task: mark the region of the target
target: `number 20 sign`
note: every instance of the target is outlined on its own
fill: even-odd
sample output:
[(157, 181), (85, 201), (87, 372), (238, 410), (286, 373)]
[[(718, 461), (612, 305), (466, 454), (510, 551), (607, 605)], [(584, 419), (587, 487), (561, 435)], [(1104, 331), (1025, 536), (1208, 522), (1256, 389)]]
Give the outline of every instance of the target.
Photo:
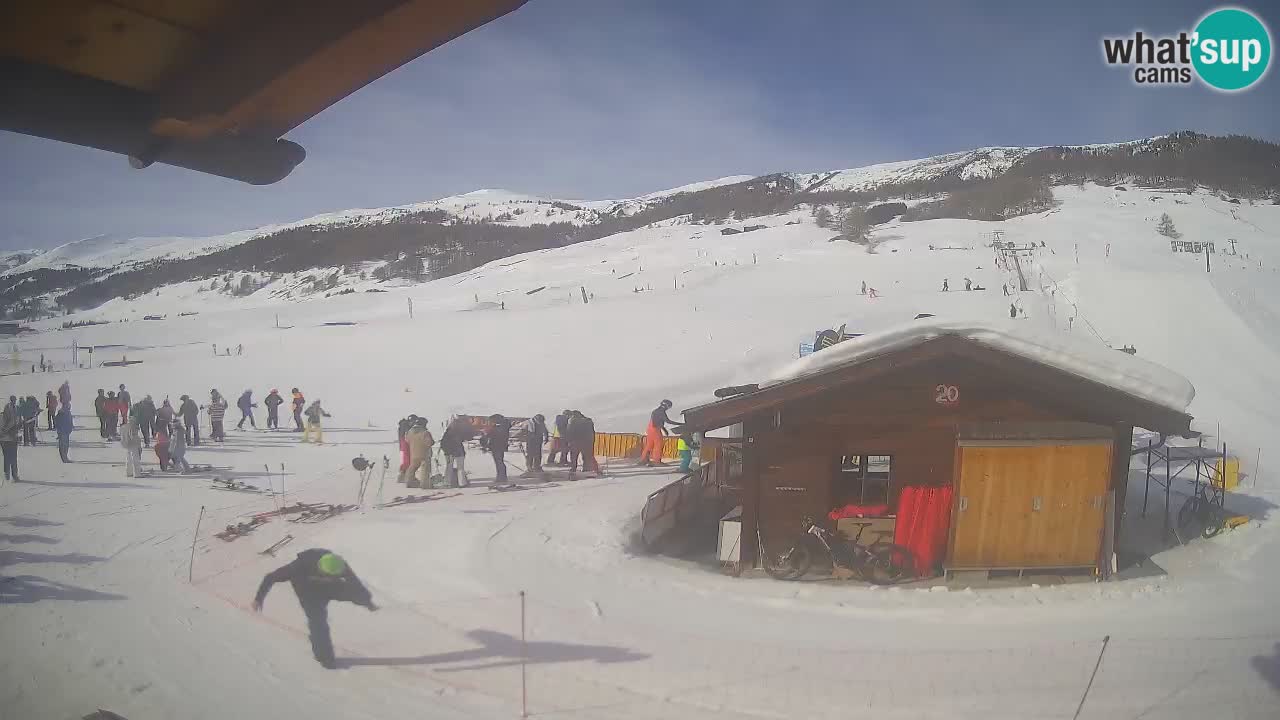
[(954, 405), (959, 402), (960, 392), (958, 387), (954, 385), (938, 384), (935, 388), (935, 395), (934, 399), (937, 404), (944, 406)]

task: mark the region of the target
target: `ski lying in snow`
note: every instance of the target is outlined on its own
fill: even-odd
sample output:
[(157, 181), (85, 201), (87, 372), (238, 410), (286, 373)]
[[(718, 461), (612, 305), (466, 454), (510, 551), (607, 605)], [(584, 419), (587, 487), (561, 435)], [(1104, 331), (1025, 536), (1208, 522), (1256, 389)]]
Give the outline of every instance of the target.
[(557, 487), (558, 483), (551, 482), (549, 483), (543, 483), (535, 485), (521, 485), (513, 483), (502, 485), (491, 485), (489, 490), (500, 492), (520, 491), (541, 489), (544, 488)]
[(377, 506), (380, 508), (392, 507), (402, 505), (416, 504), (430, 501), (443, 499), (460, 495), (460, 493), (445, 494), (437, 492), (425, 495), (409, 496), (398, 496), (387, 502)]
[(212, 480), (211, 488), (219, 490), (224, 490), (262, 494), (271, 494), (269, 491), (240, 481), (216, 478)]
[(295, 537), (291, 534), (287, 534), (279, 540), (260, 552), (259, 554), (263, 555), (274, 556), (276, 552), (285, 545), (292, 541)]
[(260, 526), (268, 521), (264, 518), (253, 517), (253, 519), (233, 525), (228, 525), (225, 529), (214, 536), (220, 539), (229, 542), (247, 535)]
[(256, 514), (252, 516), (255, 520), (261, 519), (264, 522), (269, 519), (275, 517), (327, 508), (330, 505), (326, 503), (306, 503), (298, 502), (292, 505), (287, 505), (277, 509)]
[(348, 511), (356, 509), (356, 505), (332, 505), (302, 511), (295, 517), (288, 520), (292, 523), (314, 523), (326, 520)]

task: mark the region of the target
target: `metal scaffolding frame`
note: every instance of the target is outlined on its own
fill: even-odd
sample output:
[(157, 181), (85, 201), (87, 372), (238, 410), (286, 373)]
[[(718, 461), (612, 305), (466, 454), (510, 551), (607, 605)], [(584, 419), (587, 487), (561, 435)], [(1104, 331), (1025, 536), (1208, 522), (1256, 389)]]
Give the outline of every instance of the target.
[[(1224, 442), (1221, 447), (1205, 447), (1203, 434), (1195, 446), (1174, 446), (1163, 444), (1157, 445), (1148, 437), (1145, 449), (1145, 483), (1141, 517), (1146, 516), (1152, 482), (1164, 490), (1164, 518), (1163, 533), (1166, 538), (1170, 532), (1171, 490), (1174, 481), (1190, 468), (1195, 468), (1194, 480), (1189, 477), (1182, 478), (1194, 484), (1196, 494), (1200, 491), (1202, 481), (1206, 486), (1206, 496), (1221, 509), (1225, 507), (1225, 469), (1228, 445)], [(1164, 476), (1163, 480), (1151, 470), (1164, 462)], [(1180, 463), (1176, 471), (1171, 468)], [(1213, 462), (1222, 459), (1221, 464)], [(1143, 449), (1139, 445), (1135, 450)]]

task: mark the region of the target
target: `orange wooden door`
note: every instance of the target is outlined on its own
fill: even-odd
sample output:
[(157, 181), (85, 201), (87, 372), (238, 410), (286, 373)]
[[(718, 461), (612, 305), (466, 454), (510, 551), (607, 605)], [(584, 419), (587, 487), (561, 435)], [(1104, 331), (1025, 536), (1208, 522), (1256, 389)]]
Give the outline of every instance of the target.
[(1104, 498), (1109, 478), (1111, 449), (1109, 443), (1041, 446), (961, 447), (959, 477), (956, 492), (956, 523), (947, 565), (952, 568), (1013, 568), (1086, 566), (1095, 564), (1102, 532)]

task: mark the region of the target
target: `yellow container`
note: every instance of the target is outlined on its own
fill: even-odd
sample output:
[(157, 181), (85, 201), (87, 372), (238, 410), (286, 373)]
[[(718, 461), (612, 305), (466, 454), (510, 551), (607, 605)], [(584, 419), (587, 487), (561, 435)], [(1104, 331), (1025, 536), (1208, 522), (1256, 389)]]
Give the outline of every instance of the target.
[(1225, 474), (1223, 468), (1223, 459), (1218, 459), (1215, 464), (1212, 484), (1217, 487), (1224, 487), (1224, 478), (1225, 480), (1225, 490), (1233, 490), (1237, 488), (1239, 483), (1239, 458), (1229, 457), (1226, 460)]

